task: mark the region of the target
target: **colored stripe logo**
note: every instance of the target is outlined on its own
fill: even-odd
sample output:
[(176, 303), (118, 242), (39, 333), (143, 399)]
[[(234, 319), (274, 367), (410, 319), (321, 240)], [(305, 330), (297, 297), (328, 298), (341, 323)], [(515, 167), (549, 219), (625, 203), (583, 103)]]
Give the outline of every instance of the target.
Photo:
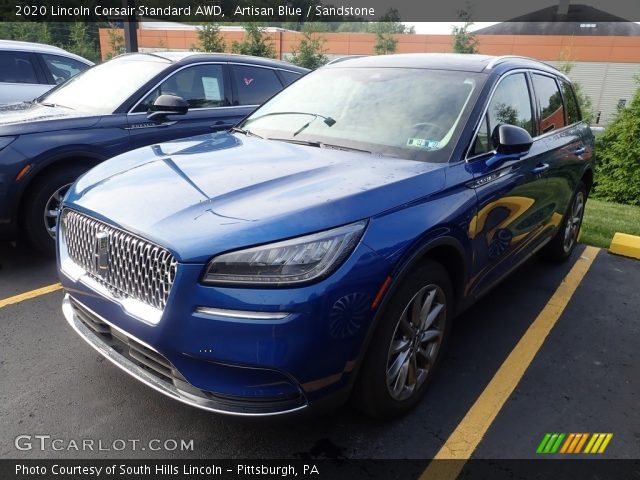
[(581, 453), (588, 454), (603, 454), (613, 436), (613, 433), (546, 433), (543, 438), (538, 447), (535, 453), (542, 454), (577, 454)]

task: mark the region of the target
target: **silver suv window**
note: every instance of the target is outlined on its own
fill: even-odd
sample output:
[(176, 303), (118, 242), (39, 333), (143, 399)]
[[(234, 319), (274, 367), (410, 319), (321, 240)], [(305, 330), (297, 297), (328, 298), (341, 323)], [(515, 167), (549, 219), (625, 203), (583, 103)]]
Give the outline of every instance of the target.
[(89, 66), (81, 62), (74, 59), (58, 55), (46, 54), (41, 54), (45, 64), (55, 83), (56, 84), (60, 84), (88, 68)]
[(33, 56), (26, 52), (0, 51), (0, 82), (27, 84), (36, 84), (40, 83), (37, 76), (36, 69), (32, 62)]

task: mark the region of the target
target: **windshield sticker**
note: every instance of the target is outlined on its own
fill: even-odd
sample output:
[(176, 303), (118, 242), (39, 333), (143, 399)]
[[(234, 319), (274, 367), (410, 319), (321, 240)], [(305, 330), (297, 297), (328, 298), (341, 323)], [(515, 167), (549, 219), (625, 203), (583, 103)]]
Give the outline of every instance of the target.
[(210, 100), (220, 101), (222, 98), (219, 83), (217, 77), (202, 77), (202, 83), (204, 91), (205, 99)]
[(439, 149), (440, 142), (436, 140), (432, 140), (417, 138), (409, 138), (407, 141), (407, 146), (411, 147), (415, 147), (429, 149)]

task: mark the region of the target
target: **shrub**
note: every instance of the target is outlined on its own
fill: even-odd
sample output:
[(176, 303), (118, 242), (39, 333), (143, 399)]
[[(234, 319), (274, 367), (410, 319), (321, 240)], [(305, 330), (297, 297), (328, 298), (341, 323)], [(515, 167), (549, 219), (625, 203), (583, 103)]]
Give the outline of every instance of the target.
[(621, 108), (612, 123), (608, 125), (602, 135), (597, 139), (596, 152), (598, 163), (596, 169), (596, 184), (593, 195), (604, 200), (633, 205), (640, 205), (640, 77), (636, 77), (636, 81), (639, 87), (629, 105), (625, 108)]

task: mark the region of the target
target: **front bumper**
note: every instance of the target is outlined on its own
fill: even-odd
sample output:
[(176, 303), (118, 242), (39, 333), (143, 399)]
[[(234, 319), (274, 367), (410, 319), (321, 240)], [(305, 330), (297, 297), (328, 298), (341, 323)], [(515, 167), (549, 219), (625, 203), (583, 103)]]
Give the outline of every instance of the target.
[(93, 348), (116, 366), (144, 384), (169, 397), (191, 406), (212, 412), (243, 416), (260, 416), (292, 413), (303, 409), (308, 405), (302, 394), (290, 398), (274, 400), (262, 399), (258, 400), (230, 398), (196, 388), (187, 381), (167, 359), (154, 349), (110, 323), (66, 293), (63, 301), (62, 308), (65, 317), (70, 326)]
[(95, 281), (92, 275), (80, 268), (71, 268), (61, 234), (58, 261), (61, 282), (68, 294), (64, 307), (68, 322), (86, 341), (116, 365), (147, 385), (175, 399), (206, 410), (237, 415), (271, 415), (294, 412), (312, 404), (331, 403), (329, 399), (342, 396), (351, 386), (357, 362), (361, 356), (374, 314), (372, 301), (390, 269), (390, 264), (362, 242), (336, 272), (320, 282), (295, 288), (257, 289), (207, 286), (200, 282), (204, 265), (178, 263), (173, 283), (164, 311), (156, 310), (152, 319), (141, 309), (124, 299), (112, 295)]

